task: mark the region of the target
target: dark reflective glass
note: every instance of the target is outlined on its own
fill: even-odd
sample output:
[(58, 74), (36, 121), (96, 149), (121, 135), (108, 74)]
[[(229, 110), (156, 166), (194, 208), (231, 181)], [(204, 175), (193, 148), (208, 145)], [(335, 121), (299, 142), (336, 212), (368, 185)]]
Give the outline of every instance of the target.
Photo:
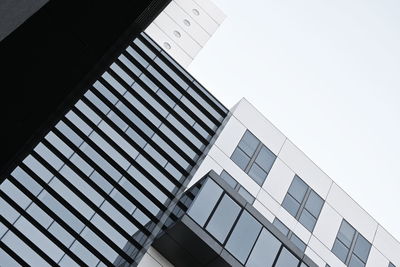
[(301, 214), (299, 218), (299, 221), (305, 228), (311, 232), (312, 232), (316, 223), (316, 219), (306, 210), (304, 209)]
[(189, 216), (201, 226), (204, 226), (205, 223), (221, 195), (223, 191), (221, 187), (220, 187), (214, 182), (210, 179), (208, 179), (201, 189), (189, 210), (187, 212)]
[(392, 263), (390, 261), (388, 267), (397, 267)]
[(343, 220), (337, 236), (338, 239), (345, 245), (349, 248), (350, 248), (351, 243), (355, 234), (355, 229), (348, 223), (344, 220)]
[(281, 221), (276, 218), (275, 218), (273, 222), (273, 225), (282, 233), (286, 236), (289, 234), (289, 230)]
[(297, 267), (299, 263), (299, 259), (298, 259), (290, 252), (284, 247), (281, 252), (277, 261), (275, 265), (275, 267)]
[(264, 171), (268, 173), (270, 170), (276, 158), (276, 156), (265, 146), (263, 146), (260, 151), (255, 161)]
[(250, 160), (250, 159), (240, 148), (236, 148), (231, 157), (232, 160), (243, 170), (246, 168)]
[(345, 262), (348, 254), (349, 250), (345, 245), (338, 240), (336, 239), (333, 246), (332, 251), (342, 262)]
[(256, 149), (260, 142), (250, 131), (246, 131), (239, 143), (238, 146), (239, 147), (250, 157), (253, 155)]
[(303, 200), (308, 188), (307, 184), (303, 181), (297, 176), (295, 176), (292, 182), (288, 191), (292, 196), (294, 198), (298, 201), (297, 202), (301, 203)]
[(252, 216), (248, 212), (244, 211), (240, 217), (232, 233), (229, 238), (225, 247), (228, 251), (238, 259), (241, 263), (245, 263), (246, 260), (256, 240), (258, 235), (261, 230), (261, 224)]
[(231, 229), (241, 209), (239, 205), (234, 202), (228, 195), (224, 195), (218, 206), (212, 216), (208, 224), (207, 224), (206, 228), (219, 242), (223, 243)]
[(312, 190), (310, 193), (310, 194), (305, 205), (305, 207), (314, 217), (318, 218), (324, 202), (322, 198)]
[(278, 253), (281, 246), (281, 242), (267, 230), (264, 228), (261, 233), (252, 251), (246, 264), (246, 266), (253, 267), (271, 267)]
[(223, 170), (221, 174), (220, 173), (220, 177), (224, 180), (233, 188), (235, 188), (238, 183), (237, 182), (231, 175), (224, 170)]
[(255, 200), (254, 196), (253, 196), (245, 189), (243, 188), (245, 187), (240, 186), (238, 190), (238, 193), (244, 198), (245, 198), (246, 201), (252, 204), (253, 204)]
[(258, 164), (254, 163), (251, 167), (248, 173), (248, 174), (255, 182), (261, 186), (264, 182), (267, 176), (267, 174), (263, 169), (258, 166)]
[(361, 235), (359, 234), (357, 238), (353, 252), (355, 254), (365, 263), (367, 262), (367, 258), (368, 258), (371, 247), (371, 243), (367, 240)]
[(296, 217), (296, 215), (300, 207), (300, 203), (297, 202), (291, 195), (287, 194), (285, 197), (283, 203), (282, 201), (282, 205), (292, 216)]

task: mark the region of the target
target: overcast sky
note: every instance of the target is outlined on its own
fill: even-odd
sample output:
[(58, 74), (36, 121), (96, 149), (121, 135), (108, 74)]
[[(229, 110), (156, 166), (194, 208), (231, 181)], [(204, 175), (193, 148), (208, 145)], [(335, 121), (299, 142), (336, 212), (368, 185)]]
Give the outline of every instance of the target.
[(396, 0), (302, 0), (213, 0), (228, 17), (189, 68), (190, 72), (229, 108), (245, 96), (257, 108), (339, 185), (400, 241), (400, 38), (400, 1)]

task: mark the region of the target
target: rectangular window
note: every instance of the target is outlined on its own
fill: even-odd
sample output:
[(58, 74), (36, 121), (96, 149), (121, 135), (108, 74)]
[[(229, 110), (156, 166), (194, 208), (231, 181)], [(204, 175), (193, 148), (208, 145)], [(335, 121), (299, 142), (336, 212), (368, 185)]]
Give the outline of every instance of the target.
[(249, 131), (247, 130), (244, 134), (238, 145), (231, 156), (231, 159), (245, 172), (258, 184), (261, 186), (264, 182), (276, 158), (276, 156)]
[(301, 179), (296, 175), (293, 180), (285, 197), (281, 205), (294, 217), (308, 230), (312, 232), (318, 219), (320, 213), (324, 203), (324, 200), (313, 190)]
[(332, 248), (332, 252), (343, 262), (347, 265), (353, 267), (357, 267), (359, 266), (364, 267), (367, 261), (371, 247), (371, 243), (350, 225), (347, 221), (343, 220), (338, 232), (336, 239)]
[(220, 177), (224, 180), (236, 191), (248, 202), (252, 204), (254, 203), (255, 199), (255, 197), (250, 193), (233, 178), (229, 173), (224, 170), (223, 170), (220, 175)]
[(304, 242), (285, 225), (278, 219), (276, 217), (273, 222), (273, 225), (282, 233), (286, 236), (288, 237), (288, 238), (300, 251), (304, 252), (307, 246)]

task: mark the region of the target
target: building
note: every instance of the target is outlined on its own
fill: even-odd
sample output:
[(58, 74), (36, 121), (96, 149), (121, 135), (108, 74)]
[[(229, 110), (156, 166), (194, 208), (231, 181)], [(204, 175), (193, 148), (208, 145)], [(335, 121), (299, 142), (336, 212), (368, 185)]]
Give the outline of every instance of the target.
[[(188, 65), (210, 35), (197, 35), (196, 29), (207, 27), (207, 21), (218, 25), (224, 18), (208, 1), (173, 1), (157, 18), (166, 3), (162, 3), (150, 15), (156, 18), (143, 34), (144, 24), (131, 29), (118, 40), (101, 64), (95, 64), (96, 71), (73, 91), (73, 96), (24, 148), (2, 172), (0, 190), (0, 266), (52, 266), (229, 266), (368, 266), (400, 266), (400, 244), (388, 233), (245, 99), (229, 110), (216, 99), (179, 64)], [(195, 43), (202, 44), (193, 51)]]

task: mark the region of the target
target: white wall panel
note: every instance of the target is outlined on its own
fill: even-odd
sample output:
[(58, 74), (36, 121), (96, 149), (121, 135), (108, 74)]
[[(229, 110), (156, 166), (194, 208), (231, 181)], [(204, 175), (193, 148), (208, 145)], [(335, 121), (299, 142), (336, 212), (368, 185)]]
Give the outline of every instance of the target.
[(374, 239), (373, 244), (384, 256), (394, 264), (397, 266), (400, 266), (400, 246), (399, 242), (382, 227), (379, 225)]
[(314, 190), (323, 198), (325, 199), (328, 193), (330, 187), (333, 181), (318, 167), (298, 148), (288, 139), (283, 146), (281, 151), (278, 156), (285, 163), (302, 179)]
[(388, 267), (389, 261), (373, 246), (372, 245), (371, 249), (367, 262), (366, 267)]
[(235, 149), (246, 130), (246, 129), (236, 118), (232, 116), (228, 121), (217, 139), (215, 143), (215, 145), (219, 148), (229, 157), (231, 156), (234, 150)]
[(322, 209), (318, 220), (313, 231), (313, 235), (319, 239), (325, 246), (331, 249), (335, 240), (342, 221), (342, 218), (329, 204), (325, 203)]
[(247, 128), (276, 155), (278, 154), (286, 138), (281, 132), (245, 99), (243, 98), (235, 108), (233, 115)]
[(219, 24), (221, 24), (224, 20), (226, 17), (226, 16), (212, 1), (208, 0), (194, 0), (201, 8), (209, 14), (211, 18)]
[(368, 240), (372, 243), (378, 225), (376, 221), (364, 210), (347, 194), (337, 185), (333, 184), (327, 198), (327, 202), (342, 216), (358, 231)]
[(333, 253), (316, 238), (313, 236), (311, 236), (308, 246), (324, 261), (328, 264), (333, 267), (345, 267), (345, 264), (338, 259)]
[(221, 173), (223, 169), (214, 159), (209, 156), (206, 156), (202, 163), (195, 172), (194, 175), (190, 181), (189, 185), (188, 183), (188, 189), (198, 181), (211, 170), (213, 170), (218, 174), (220, 174)]
[(295, 173), (281, 160), (277, 158), (270, 171), (268, 175), (266, 180), (263, 185), (263, 189), (267, 191), (278, 203), (282, 203), (283, 200), (294, 177)]
[(280, 204), (268, 194), (265, 190), (261, 189), (258, 194), (257, 196), (257, 200), (268, 209), (276, 216), (281, 208)]
[(320, 256), (309, 247), (307, 247), (305, 253), (305, 254), (319, 266), (323, 267), (326, 265), (326, 261), (325, 263)]
[(272, 223), (275, 217), (275, 215), (271, 213), (272, 212), (268, 209), (262, 204), (257, 200), (256, 199), (253, 205), (264, 217)]

